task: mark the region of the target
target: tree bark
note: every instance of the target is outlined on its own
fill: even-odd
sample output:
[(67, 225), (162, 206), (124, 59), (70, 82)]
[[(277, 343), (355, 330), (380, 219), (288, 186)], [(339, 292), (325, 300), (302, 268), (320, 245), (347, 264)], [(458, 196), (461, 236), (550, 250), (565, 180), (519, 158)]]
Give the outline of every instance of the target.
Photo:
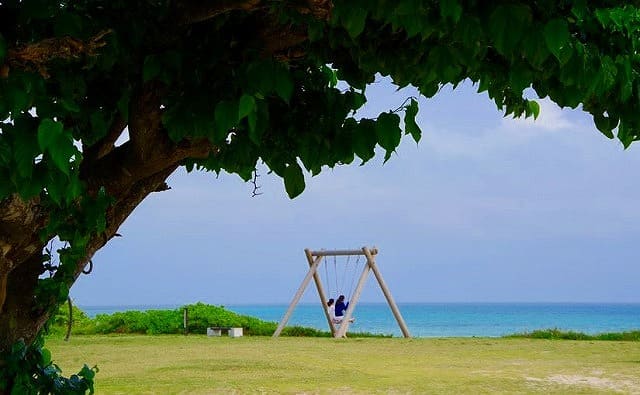
[[(88, 242), (84, 257), (77, 262), (72, 277), (64, 280), (70, 288), (93, 255), (115, 235), (122, 224), (133, 211), (150, 193), (167, 189), (165, 181), (186, 157), (204, 158), (219, 152), (219, 148), (213, 146), (205, 139), (186, 141), (177, 144), (170, 141), (161, 126), (158, 99), (154, 92), (155, 86), (141, 88), (136, 98), (132, 100), (130, 126), (131, 140), (124, 144), (107, 150), (88, 151), (81, 172), (81, 179), (86, 183), (89, 196), (94, 195), (102, 186), (114, 201), (105, 214), (107, 226), (105, 232), (93, 235)], [(50, 306), (65, 300), (36, 300), (35, 292), (39, 277), (43, 271), (42, 252), (48, 240), (41, 238), (41, 233), (47, 224), (48, 214), (36, 198), (26, 202), (14, 195), (0, 202), (0, 354), (6, 351), (17, 341), (21, 339), (27, 344), (31, 344), (48, 319), (51, 311)], [(99, 142), (104, 146), (111, 145), (112, 135), (104, 138), (110, 141)], [(56, 235), (49, 235), (49, 240)]]
[[(4, 279), (5, 294), (2, 309), (0, 313), (0, 354), (10, 349), (11, 345), (22, 339), (27, 344), (31, 344), (49, 318), (51, 311), (38, 304), (35, 295), (39, 276), (43, 273), (42, 252), (46, 243), (39, 240), (29, 245), (27, 249), (33, 252), (29, 255), (14, 259), (14, 267), (7, 271), (0, 279)], [(88, 243), (86, 254), (75, 266), (73, 279), (66, 284), (70, 286), (81, 273), (86, 264), (100, 248), (101, 248), (116, 234), (119, 227), (140, 203), (143, 199), (163, 185), (166, 179), (178, 166), (174, 163), (158, 172), (136, 182), (128, 189), (126, 194), (117, 199), (117, 203), (108, 210), (107, 217), (107, 228), (104, 233), (93, 236)], [(36, 238), (40, 229), (31, 232)]]
[(20, 265), (10, 272), (7, 277), (7, 291), (4, 306), (0, 316), (0, 350), (8, 350), (17, 340), (23, 339), (28, 345), (33, 340), (48, 318), (48, 315), (43, 315), (36, 309), (34, 292), (38, 282), (38, 278), (42, 271), (42, 257), (40, 252), (44, 247), (44, 243), (40, 243), (38, 253), (33, 254)]

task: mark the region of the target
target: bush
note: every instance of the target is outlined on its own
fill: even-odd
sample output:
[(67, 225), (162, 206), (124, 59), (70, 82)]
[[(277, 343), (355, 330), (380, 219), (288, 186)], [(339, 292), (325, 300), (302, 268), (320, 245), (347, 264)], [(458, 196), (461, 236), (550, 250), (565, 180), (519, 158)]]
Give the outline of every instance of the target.
[[(242, 327), (245, 335), (264, 336), (272, 336), (278, 323), (266, 321), (246, 315), (240, 315), (226, 309), (222, 306), (209, 305), (200, 302), (172, 310), (158, 310), (117, 312), (112, 314), (99, 314), (93, 320), (79, 309), (74, 306), (74, 320), (72, 334), (107, 334), (118, 333), (155, 334), (176, 334), (183, 333), (183, 310), (188, 308), (189, 333), (200, 334), (206, 334), (207, 327)], [(285, 328), (281, 334), (284, 336), (329, 337), (331, 332), (306, 327), (294, 326)], [(64, 304), (51, 322), (51, 333), (65, 333), (68, 319), (68, 307)], [(369, 333), (349, 333), (354, 337), (389, 337), (389, 335), (376, 335)]]
[[(66, 334), (69, 319), (68, 302), (65, 302), (58, 310), (54, 316), (50, 319), (49, 323), (48, 333), (61, 335)], [(73, 304), (72, 309), (72, 334), (81, 334), (87, 332), (93, 332), (94, 322), (87, 314)]]
[(587, 340), (620, 341), (640, 341), (640, 331), (617, 332), (596, 334), (597, 335), (589, 335), (581, 332), (569, 331), (565, 331), (555, 328), (553, 329), (535, 330), (531, 332), (519, 333), (507, 336), (505, 337), (520, 338), (547, 339), (552, 340)]

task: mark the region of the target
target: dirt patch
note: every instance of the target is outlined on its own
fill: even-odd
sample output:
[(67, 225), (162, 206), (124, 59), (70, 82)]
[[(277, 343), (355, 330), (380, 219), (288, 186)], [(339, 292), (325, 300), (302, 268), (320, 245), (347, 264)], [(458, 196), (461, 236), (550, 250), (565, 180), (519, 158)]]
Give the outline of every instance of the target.
[(571, 386), (579, 386), (588, 387), (601, 390), (608, 390), (636, 395), (640, 395), (640, 381), (627, 377), (602, 377), (578, 375), (566, 375), (559, 374), (549, 376), (545, 378), (525, 377), (528, 382), (539, 384), (557, 384)]

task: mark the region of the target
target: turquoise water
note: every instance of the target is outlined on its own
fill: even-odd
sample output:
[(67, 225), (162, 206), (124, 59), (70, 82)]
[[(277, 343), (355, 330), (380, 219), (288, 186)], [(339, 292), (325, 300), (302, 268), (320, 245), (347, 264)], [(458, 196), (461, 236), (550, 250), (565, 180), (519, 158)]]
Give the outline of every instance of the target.
[[(640, 330), (640, 304), (627, 304), (509, 303), (417, 303), (398, 305), (412, 336), (419, 337), (492, 337), (539, 329), (554, 328), (579, 331), (591, 334), (606, 332)], [(357, 305), (354, 314), (356, 321), (349, 329), (353, 331), (362, 331), (402, 336), (398, 326), (387, 304), (362, 303)], [(288, 325), (301, 325), (325, 330), (328, 329), (322, 309), (318, 304), (301, 304), (296, 307)], [(280, 321), (289, 305), (278, 305), (226, 305), (225, 307), (240, 314), (246, 314), (270, 321)], [(172, 309), (179, 307), (174, 305), (159, 305), (155, 306), (127, 306), (79, 307), (91, 316), (125, 310)]]

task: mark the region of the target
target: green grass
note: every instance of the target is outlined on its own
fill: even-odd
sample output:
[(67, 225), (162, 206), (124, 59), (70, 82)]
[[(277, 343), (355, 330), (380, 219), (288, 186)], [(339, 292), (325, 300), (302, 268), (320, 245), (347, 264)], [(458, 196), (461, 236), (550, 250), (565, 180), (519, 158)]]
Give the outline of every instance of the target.
[(582, 332), (569, 331), (565, 331), (557, 329), (545, 329), (543, 330), (535, 330), (531, 332), (519, 333), (507, 336), (507, 337), (520, 338), (546, 339), (557, 340), (591, 340), (614, 341), (640, 341), (640, 331), (615, 332), (601, 333), (593, 335), (586, 334)]
[(74, 336), (68, 344), (58, 338), (48, 339), (47, 347), (53, 352), (54, 359), (67, 374), (73, 373), (85, 363), (99, 365), (96, 388), (98, 394), (310, 393), (316, 394), (423, 393), (468, 394), (487, 393), (632, 393), (640, 388), (640, 342), (561, 341), (509, 338), (387, 339), (383, 338), (334, 339), (330, 338), (292, 338), (246, 337), (240, 338), (168, 335), (156, 336), (132, 335), (99, 335), (95, 336)]

